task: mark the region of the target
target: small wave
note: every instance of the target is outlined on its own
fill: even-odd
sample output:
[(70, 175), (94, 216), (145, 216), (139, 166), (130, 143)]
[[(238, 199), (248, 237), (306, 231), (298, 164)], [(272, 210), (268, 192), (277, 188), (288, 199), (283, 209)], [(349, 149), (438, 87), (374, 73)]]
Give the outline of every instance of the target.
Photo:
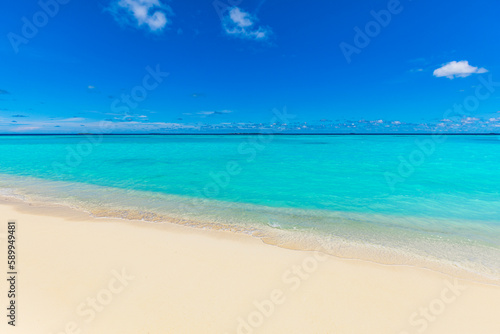
[(267, 225), (270, 227), (278, 229), (280, 229), (283, 227), (277, 222), (269, 222)]
[[(170, 195), (152, 192), (137, 191), (58, 181), (52, 181), (1, 175), (0, 195), (31, 203), (59, 205), (84, 211), (95, 217), (105, 217), (159, 223), (174, 223), (198, 228), (224, 230), (251, 235), (260, 238), (267, 243), (282, 247), (307, 250), (318, 250), (338, 257), (359, 259), (394, 265), (413, 265), (490, 283), (500, 284), (500, 247), (486, 240), (465, 238), (458, 234), (439, 234), (425, 226), (456, 226), (445, 220), (439, 219), (423, 224), (417, 217), (402, 217), (334, 211), (268, 207), (260, 205), (219, 201)], [(471, 231), (465, 228), (464, 235)], [(472, 261), (471, 254), (477, 255)], [(468, 226), (464, 223), (458, 226)]]

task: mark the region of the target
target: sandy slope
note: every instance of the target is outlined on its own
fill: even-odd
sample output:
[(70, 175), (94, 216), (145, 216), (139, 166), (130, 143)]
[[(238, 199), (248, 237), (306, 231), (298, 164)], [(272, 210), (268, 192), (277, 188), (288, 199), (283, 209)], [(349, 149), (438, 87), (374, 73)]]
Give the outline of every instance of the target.
[[(0, 205), (0, 255), (3, 270), (6, 276), (6, 229), (9, 218), (17, 221), (19, 274), (17, 289), (17, 324), (15, 328), (7, 325), (7, 310), (3, 307), (0, 333), (90, 333), (94, 334), (199, 333), (381, 333), (385, 334), (420, 333), (500, 333), (500, 288), (460, 280), (427, 270), (400, 266), (387, 266), (355, 260), (344, 260), (317, 253), (284, 249), (262, 243), (259, 239), (227, 232), (202, 230), (176, 225), (158, 225), (109, 219), (93, 219), (82, 213), (67, 209), (30, 206), (5, 200)], [(0, 281), (0, 304), (7, 305), (7, 279)]]

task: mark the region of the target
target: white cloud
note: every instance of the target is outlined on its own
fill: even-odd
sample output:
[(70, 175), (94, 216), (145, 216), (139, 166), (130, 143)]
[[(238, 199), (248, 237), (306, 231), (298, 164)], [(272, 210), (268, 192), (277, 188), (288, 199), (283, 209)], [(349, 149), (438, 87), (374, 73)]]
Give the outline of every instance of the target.
[[(196, 114), (201, 115), (207, 116), (211, 115), (222, 114), (228, 114), (233, 112), (230, 110), (222, 110), (220, 111), (201, 111), (196, 113)], [(186, 115), (191, 115), (191, 113), (183, 113)]]
[(12, 132), (22, 132), (35, 130), (40, 129), (40, 127), (34, 126), (21, 126), (11, 129)]
[(271, 32), (269, 27), (256, 26), (257, 18), (253, 16), (249, 13), (242, 10), (238, 7), (234, 7), (229, 10), (227, 15), (223, 18), (223, 25), (224, 29), (227, 34), (239, 37), (244, 38), (259, 40), (264, 40), (268, 38)]
[(71, 117), (73, 118), (68, 118), (59, 120), (59, 121), (64, 122), (80, 122), (85, 120), (85, 118), (77, 117)]
[(480, 68), (469, 65), (468, 61), (452, 61), (435, 70), (433, 73), (434, 76), (439, 77), (446, 77), (452, 79), (458, 77), (466, 77), (472, 74), (475, 74), (489, 72), (484, 68)]
[(166, 14), (169, 13), (169, 8), (158, 0), (119, 0), (112, 5), (110, 9), (111, 12), (115, 18), (119, 23), (140, 27), (146, 27), (155, 32), (160, 31), (166, 26), (169, 21)]

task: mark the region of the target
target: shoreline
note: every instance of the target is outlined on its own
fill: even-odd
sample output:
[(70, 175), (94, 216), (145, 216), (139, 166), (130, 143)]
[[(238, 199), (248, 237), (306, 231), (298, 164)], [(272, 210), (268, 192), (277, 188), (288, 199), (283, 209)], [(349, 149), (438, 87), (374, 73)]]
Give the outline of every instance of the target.
[[(309, 251), (287, 249), (266, 244), (255, 237), (231, 232), (196, 228), (173, 224), (146, 224), (141, 221), (91, 217), (84, 213), (68, 208), (29, 205), (21, 202), (0, 201), (0, 212), (4, 220), (14, 219), (18, 222), (19, 270), (19, 328), (22, 333), (59, 333), (69, 324), (74, 324), (85, 333), (156, 333), (168, 331), (179, 333), (275, 333), (284, 331), (292, 333), (365, 333), (368, 325), (371, 333), (415, 333), (426, 325), (426, 333), (442, 333), (499, 332), (496, 310), (500, 305), (500, 287), (458, 279), (426, 269), (401, 265), (393, 266), (352, 259), (344, 259)], [(419, 314), (420, 307), (428, 308), (432, 303), (443, 304), (446, 309), (431, 321)], [(103, 295), (112, 300), (99, 313), (87, 305), (88, 298), (107, 302)], [(135, 277), (125, 282), (120, 291), (116, 277)], [(265, 315), (257, 306), (267, 305), (269, 316)], [(442, 302), (444, 291), (452, 302)], [(107, 293), (111, 286), (120, 293)], [(451, 292), (454, 286), (458, 291), (456, 296)], [(15, 333), (8, 327), (6, 333)], [(0, 288), (5, 289), (3, 281)]]
[[(135, 209), (115, 208), (107, 206), (103, 207), (84, 206), (64, 201), (42, 195), (16, 193), (18, 192), (14, 188), (15, 192), (11, 194), (0, 194), (0, 203), (7, 201), (17, 202), (34, 207), (51, 207), (57, 211), (67, 209), (76, 211), (97, 219), (117, 219), (126, 221), (138, 221), (151, 224), (171, 224), (203, 230), (224, 231), (253, 237), (267, 244), (282, 248), (300, 251), (312, 251), (316, 250), (340, 259), (365, 261), (382, 265), (415, 267), (474, 282), (500, 286), (500, 279), (497, 272), (491, 272), (489, 277), (486, 268), (481, 272), (474, 271), (471, 267), (463, 267), (463, 264), (448, 259), (431, 256), (425, 256), (419, 253), (379, 244), (346, 239), (342, 236), (338, 237), (326, 236), (317, 231), (301, 231), (278, 228), (266, 225), (258, 226), (241, 224), (196, 220), (151, 212), (140, 212)], [(39, 179), (43, 186), (49, 186), (58, 181), (48, 181)], [(110, 190), (121, 192), (123, 190), (110, 188)], [(98, 188), (94, 190), (101, 191), (100, 186), (90, 186)]]
[[(57, 211), (64, 210), (76, 211), (97, 219), (117, 219), (125, 221), (138, 221), (151, 224), (171, 224), (203, 230), (223, 231), (253, 237), (267, 244), (282, 248), (300, 251), (318, 251), (341, 259), (365, 261), (383, 265), (414, 267), (434, 271), (445, 275), (475, 282), (500, 286), (500, 279), (497, 273), (492, 273), (493, 277), (484, 272), (476, 272), (470, 267), (462, 267), (463, 264), (447, 259), (433, 256), (425, 256), (414, 251), (410, 251), (379, 244), (346, 239), (342, 236), (336, 237), (322, 235), (319, 231), (301, 231), (279, 228), (263, 225), (262, 226), (197, 220), (147, 211), (141, 212), (135, 209), (87, 206), (66, 201), (33, 193), (17, 193), (17, 189), (10, 188), (16, 192), (9, 194), (0, 194), (0, 203), (5, 201), (33, 207), (50, 207)], [(32, 179), (42, 182), (42, 186), (52, 186), (53, 182), (58, 183), (62, 181), (48, 181), (34, 178)], [(110, 190), (121, 192), (123, 190), (110, 188)], [(100, 186), (90, 186), (97, 187), (95, 191), (101, 191)]]

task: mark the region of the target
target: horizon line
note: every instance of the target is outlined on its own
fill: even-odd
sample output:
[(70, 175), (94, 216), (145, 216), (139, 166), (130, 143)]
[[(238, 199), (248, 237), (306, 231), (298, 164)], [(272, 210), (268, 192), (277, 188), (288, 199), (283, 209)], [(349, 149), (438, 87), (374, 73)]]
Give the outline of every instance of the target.
[(327, 135), (331, 136), (336, 135), (408, 135), (406, 136), (415, 135), (500, 135), (500, 133), (452, 133), (440, 132), (418, 133), (294, 133), (272, 132), (232, 132), (230, 133), (39, 133), (41, 134), (28, 133), (4, 134), (0, 133), (0, 136), (77, 136), (94, 135), (117, 136), (122, 135), (136, 136), (157, 135), (293, 135), (297, 136), (314, 135)]

